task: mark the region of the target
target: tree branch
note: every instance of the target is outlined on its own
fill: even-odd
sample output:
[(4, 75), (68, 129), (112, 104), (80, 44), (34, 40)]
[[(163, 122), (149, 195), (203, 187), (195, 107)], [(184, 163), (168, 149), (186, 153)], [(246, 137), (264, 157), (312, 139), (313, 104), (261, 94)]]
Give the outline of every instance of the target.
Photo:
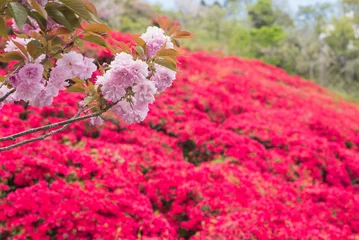
[(74, 41), (70, 41), (72, 42), (67, 43), (64, 47), (63, 49), (59, 50), (51, 55), (46, 55), (46, 56), (41, 62), (41, 64), (43, 64), (48, 60), (54, 57), (59, 54), (64, 53), (66, 49), (72, 47), (74, 45)]
[(16, 91), (15, 87), (14, 89), (13, 89), (5, 94), (5, 95), (0, 98), (0, 102), (1, 102), (5, 101), (8, 97)]
[[(60, 122), (43, 126), (41, 127), (31, 129), (18, 133), (6, 137), (0, 138), (0, 142), (11, 140), (15, 141), (17, 138), (26, 135), (34, 133), (39, 131), (46, 130), (57, 127), (73, 123), (79, 121), (87, 119), (98, 116), (105, 112), (118, 103), (119, 102), (115, 102), (108, 105), (103, 109), (98, 112), (97, 112), (83, 116), (80, 117), (75, 115), (73, 118)], [(0, 147), (0, 151), (1, 153), (1, 149)]]
[[(52, 131), (48, 133), (35, 138), (29, 139), (3, 148), (0, 148), (0, 152), (7, 151), (20, 146), (31, 143), (37, 141), (43, 140), (48, 137), (60, 132), (66, 129), (71, 123), (70, 121), (69, 123), (65, 124), (62, 128), (55, 130)], [(81, 110), (71, 119), (75, 119), (81, 114), (82, 110), (81, 108)]]

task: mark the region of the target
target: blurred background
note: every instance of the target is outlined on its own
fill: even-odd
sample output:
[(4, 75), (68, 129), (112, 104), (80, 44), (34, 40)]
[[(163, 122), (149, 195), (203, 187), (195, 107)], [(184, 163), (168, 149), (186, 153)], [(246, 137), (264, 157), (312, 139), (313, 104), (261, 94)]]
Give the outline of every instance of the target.
[(114, 28), (123, 32), (138, 33), (144, 32), (148, 25), (152, 24), (157, 15), (165, 15), (181, 23), (185, 30), (191, 31), (197, 37), (193, 40), (184, 42), (184, 46), (191, 50), (201, 50), (218, 51), (226, 55), (233, 55), (245, 58), (256, 58), (284, 69), (290, 73), (298, 75), (316, 82), (321, 85), (335, 91), (352, 100), (359, 101), (359, 0), (217, 0), (149, 0), (145, 1), (137, 0), (94, 0), (103, 19)]

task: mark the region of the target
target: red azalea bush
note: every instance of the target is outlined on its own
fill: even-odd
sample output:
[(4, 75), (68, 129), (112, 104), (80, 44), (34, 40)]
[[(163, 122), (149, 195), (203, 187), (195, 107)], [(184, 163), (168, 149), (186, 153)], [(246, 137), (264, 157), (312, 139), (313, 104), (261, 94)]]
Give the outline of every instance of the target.
[[(63, 132), (48, 139), (1, 153), (0, 158), (0, 239), (211, 239), (359, 239), (359, 121), (359, 110), (355, 104), (346, 102), (314, 84), (295, 76), (290, 76), (282, 70), (255, 60), (246, 60), (233, 57), (224, 57), (204, 52), (186, 52), (179, 59), (181, 72), (167, 94), (158, 96), (145, 122), (128, 126), (116, 118), (109, 118), (99, 130), (86, 123), (76, 123)], [(82, 98), (68, 98), (63, 94), (55, 99), (55, 104), (45, 108), (24, 107), (20, 104), (5, 105), (0, 116), (1, 136), (69, 118), (76, 113), (77, 102)], [(93, 45), (87, 45), (88, 55), (96, 55), (99, 62), (110, 62), (111, 54)], [(112, 35), (116, 40), (131, 40), (128, 36), (117, 33)]]

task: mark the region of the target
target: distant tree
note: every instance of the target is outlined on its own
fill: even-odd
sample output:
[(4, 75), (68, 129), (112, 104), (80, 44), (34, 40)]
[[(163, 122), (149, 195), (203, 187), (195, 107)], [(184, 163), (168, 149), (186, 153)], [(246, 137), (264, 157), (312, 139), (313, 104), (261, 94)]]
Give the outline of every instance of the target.
[(270, 26), (274, 24), (276, 19), (274, 10), (273, 9), (273, 5), (272, 0), (257, 0), (259, 1), (255, 4), (249, 7), (248, 13), (252, 22), (254, 27), (256, 28), (260, 28), (264, 26)]

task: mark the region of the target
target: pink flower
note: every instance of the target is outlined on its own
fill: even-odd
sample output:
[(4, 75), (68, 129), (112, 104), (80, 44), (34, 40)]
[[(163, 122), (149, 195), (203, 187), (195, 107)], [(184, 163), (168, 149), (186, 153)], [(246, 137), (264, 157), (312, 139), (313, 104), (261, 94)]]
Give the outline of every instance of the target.
[(144, 82), (137, 85), (133, 87), (133, 91), (135, 92), (135, 98), (137, 101), (144, 102), (152, 103), (155, 101), (154, 94), (156, 94), (156, 89), (155, 84), (151, 81), (144, 81)]
[(154, 81), (155, 85), (157, 89), (157, 93), (161, 93), (162, 92), (167, 88), (171, 86), (176, 77), (176, 72), (165, 67), (157, 64), (155, 66), (156, 70), (155, 74), (151, 77), (151, 80)]
[(118, 67), (128, 66), (132, 65), (134, 60), (133, 61), (133, 56), (129, 54), (125, 53), (122, 52), (122, 53), (116, 55), (114, 59), (111, 63), (111, 67), (113, 68)]
[(14, 96), (14, 100), (17, 101), (23, 100), (26, 101), (31, 101), (37, 97), (37, 96), (44, 88), (43, 84), (42, 84), (39, 82), (32, 83), (30, 84), (26, 82), (21, 82), (23, 83), (19, 84), (17, 88)]
[(86, 79), (90, 78), (97, 68), (95, 64), (93, 63), (94, 59), (88, 58), (76, 52), (72, 51), (68, 53), (67, 53), (62, 56), (62, 58), (57, 61), (57, 67), (59, 67), (64, 70), (69, 72), (69, 78), (78, 77), (81, 79)]
[(118, 101), (126, 94), (126, 90), (120, 85), (112, 84), (104, 84), (101, 90), (104, 96), (104, 98), (110, 101)]
[(93, 126), (99, 126), (103, 124), (104, 121), (101, 117), (97, 116), (99, 117), (94, 117), (90, 119), (90, 124)]
[(49, 106), (51, 105), (53, 101), (53, 97), (54, 97), (52, 93), (48, 91), (47, 92), (47, 88), (45, 88), (38, 94), (37, 94), (35, 98), (31, 99), (30, 104), (31, 106), (35, 106), (40, 107)]
[(98, 85), (102, 84), (102, 92), (106, 100), (113, 101), (119, 101), (124, 96), (126, 92), (126, 88), (131, 87), (135, 84), (139, 84), (145, 82), (148, 75), (148, 67), (146, 63), (141, 60), (133, 60), (133, 57), (130, 55), (125, 53), (121, 53), (116, 56), (114, 60), (110, 66), (111, 69), (106, 72), (103, 77), (98, 77), (96, 84)]
[(77, 70), (75, 74), (77, 74), (75, 75), (81, 79), (87, 79), (91, 78), (92, 75), (97, 69), (96, 65), (94, 63), (94, 59), (85, 57), (83, 59), (83, 63), (82, 67)]
[(17, 73), (14, 73), (8, 76), (8, 81), (15, 89), (21, 82)]
[(33, 63), (27, 63), (29, 64), (25, 64), (19, 71), (18, 76), (19, 77), (21, 82), (25, 81), (29, 84), (34, 84), (39, 83), (42, 79), (44, 69), (43, 65), (42, 65), (38, 63), (31, 64)]
[(170, 37), (169, 37), (165, 35), (163, 30), (160, 28), (153, 26), (152, 27), (148, 27), (146, 33), (142, 34), (141, 37), (146, 43), (147, 49), (147, 57), (151, 57), (155, 56), (158, 51), (166, 44), (166, 48), (169, 49), (174, 47), (173, 43), (171, 41)]
[(126, 122), (128, 124), (130, 124), (143, 121), (146, 117), (149, 111), (148, 104), (149, 103), (144, 102), (140, 102), (130, 103), (126, 101), (121, 101), (113, 107), (111, 109), (112, 113), (113, 112)]
[(146, 78), (148, 75), (148, 67), (147, 63), (141, 60), (133, 60), (132, 56), (126, 53), (121, 53), (116, 56), (114, 60), (111, 64), (111, 69), (110, 74), (112, 80), (126, 88), (136, 83), (137, 84), (146, 80)]
[(75, 77), (78, 74), (79, 68), (81, 72), (83, 65), (83, 55), (73, 51), (70, 52), (65, 54), (63, 54), (62, 58), (57, 61), (57, 66), (63, 68), (61, 69), (66, 69), (70, 74), (71, 78)]

